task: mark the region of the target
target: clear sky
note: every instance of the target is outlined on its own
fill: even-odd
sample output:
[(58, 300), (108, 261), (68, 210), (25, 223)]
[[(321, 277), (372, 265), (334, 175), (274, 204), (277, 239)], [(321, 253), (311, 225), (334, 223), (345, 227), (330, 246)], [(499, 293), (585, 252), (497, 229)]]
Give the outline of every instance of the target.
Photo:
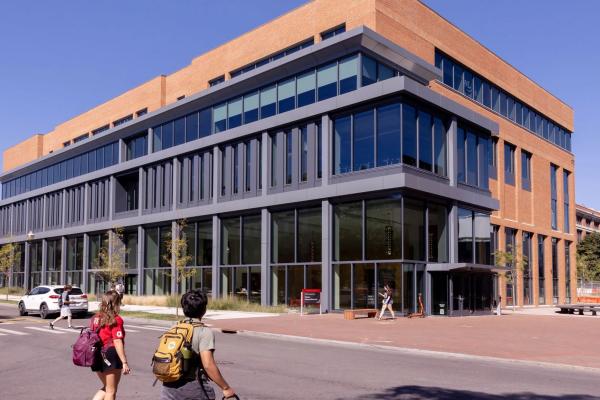
[[(301, 4), (304, 0), (164, 0), (38, 1), (0, 1), (0, 150), (19, 142), (33, 134), (49, 132), (58, 124), (158, 75), (170, 73), (185, 66), (195, 57)], [(514, 0), (492, 1), (470, 0), (424, 0), (428, 5), (575, 109), (574, 151), (576, 155), (576, 201), (600, 210), (600, 187), (599, 183), (600, 113), (600, 24), (597, 19), (600, 14), (600, 1), (584, 0)]]

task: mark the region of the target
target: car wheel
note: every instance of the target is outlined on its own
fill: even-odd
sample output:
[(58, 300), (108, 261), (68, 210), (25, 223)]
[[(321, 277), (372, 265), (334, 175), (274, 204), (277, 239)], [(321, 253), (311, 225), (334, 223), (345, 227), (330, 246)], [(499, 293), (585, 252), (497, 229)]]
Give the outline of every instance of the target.
[(47, 319), (49, 316), (49, 312), (48, 307), (44, 302), (40, 307), (40, 317), (43, 319)]
[(26, 316), (28, 315), (27, 311), (23, 302), (21, 302), (18, 304), (19, 314), (21, 316)]

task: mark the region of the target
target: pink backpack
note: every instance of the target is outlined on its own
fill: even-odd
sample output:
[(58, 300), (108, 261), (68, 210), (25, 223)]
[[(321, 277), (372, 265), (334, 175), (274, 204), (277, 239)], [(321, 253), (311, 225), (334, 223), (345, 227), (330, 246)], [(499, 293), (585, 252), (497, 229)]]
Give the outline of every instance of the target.
[(72, 359), (75, 366), (91, 367), (96, 359), (102, 346), (101, 340), (98, 333), (99, 329), (96, 332), (88, 328), (82, 328), (81, 332), (77, 340), (73, 346), (73, 354)]

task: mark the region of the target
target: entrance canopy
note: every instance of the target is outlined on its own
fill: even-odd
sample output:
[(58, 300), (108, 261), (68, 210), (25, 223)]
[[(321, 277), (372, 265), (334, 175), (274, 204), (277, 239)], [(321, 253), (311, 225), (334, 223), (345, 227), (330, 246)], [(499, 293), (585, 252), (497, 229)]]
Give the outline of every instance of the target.
[(498, 273), (503, 272), (508, 270), (508, 268), (499, 266), (488, 265), (484, 264), (464, 263), (430, 263), (426, 265), (426, 270), (430, 272), (440, 272), (445, 271), (458, 272), (462, 271), (467, 272), (481, 272)]

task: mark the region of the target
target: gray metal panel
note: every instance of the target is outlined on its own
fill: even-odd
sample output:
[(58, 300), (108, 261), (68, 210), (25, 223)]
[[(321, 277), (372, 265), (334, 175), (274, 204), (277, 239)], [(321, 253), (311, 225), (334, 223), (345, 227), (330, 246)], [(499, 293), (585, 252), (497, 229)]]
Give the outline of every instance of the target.
[(137, 229), (138, 238), (137, 243), (137, 263), (138, 281), (137, 288), (138, 292), (137, 295), (143, 295), (144, 291), (143, 292), (144, 276), (144, 260), (145, 240), (144, 229), (142, 226), (138, 226)]
[(220, 293), (219, 283), (220, 283), (219, 267), (220, 257), (220, 222), (218, 217), (215, 214), (212, 218), (212, 298), (215, 299), (219, 297)]
[(83, 238), (83, 250), (82, 259), (83, 263), (82, 270), (82, 291), (87, 292), (89, 291), (88, 284), (89, 257), (89, 234), (84, 233)]
[(65, 283), (66, 285), (66, 263), (68, 255), (67, 252), (67, 238), (63, 236), (61, 239), (61, 255), (60, 276), (60, 284), (64, 285)]
[(261, 304), (265, 306), (269, 305), (269, 301), (270, 275), (269, 271), (270, 259), (270, 244), (269, 246), (270, 238), (270, 216), (267, 209), (262, 209), (261, 212)]
[(329, 201), (325, 200), (321, 202), (322, 218), (321, 217), (322, 240), (322, 264), (321, 262), (322, 268), (321, 276), (322, 286), (321, 303), (324, 310), (327, 311), (331, 308), (331, 284), (332, 286), (331, 277), (331, 273), (332, 245), (331, 241), (332, 237), (331, 214), (331, 205)]

